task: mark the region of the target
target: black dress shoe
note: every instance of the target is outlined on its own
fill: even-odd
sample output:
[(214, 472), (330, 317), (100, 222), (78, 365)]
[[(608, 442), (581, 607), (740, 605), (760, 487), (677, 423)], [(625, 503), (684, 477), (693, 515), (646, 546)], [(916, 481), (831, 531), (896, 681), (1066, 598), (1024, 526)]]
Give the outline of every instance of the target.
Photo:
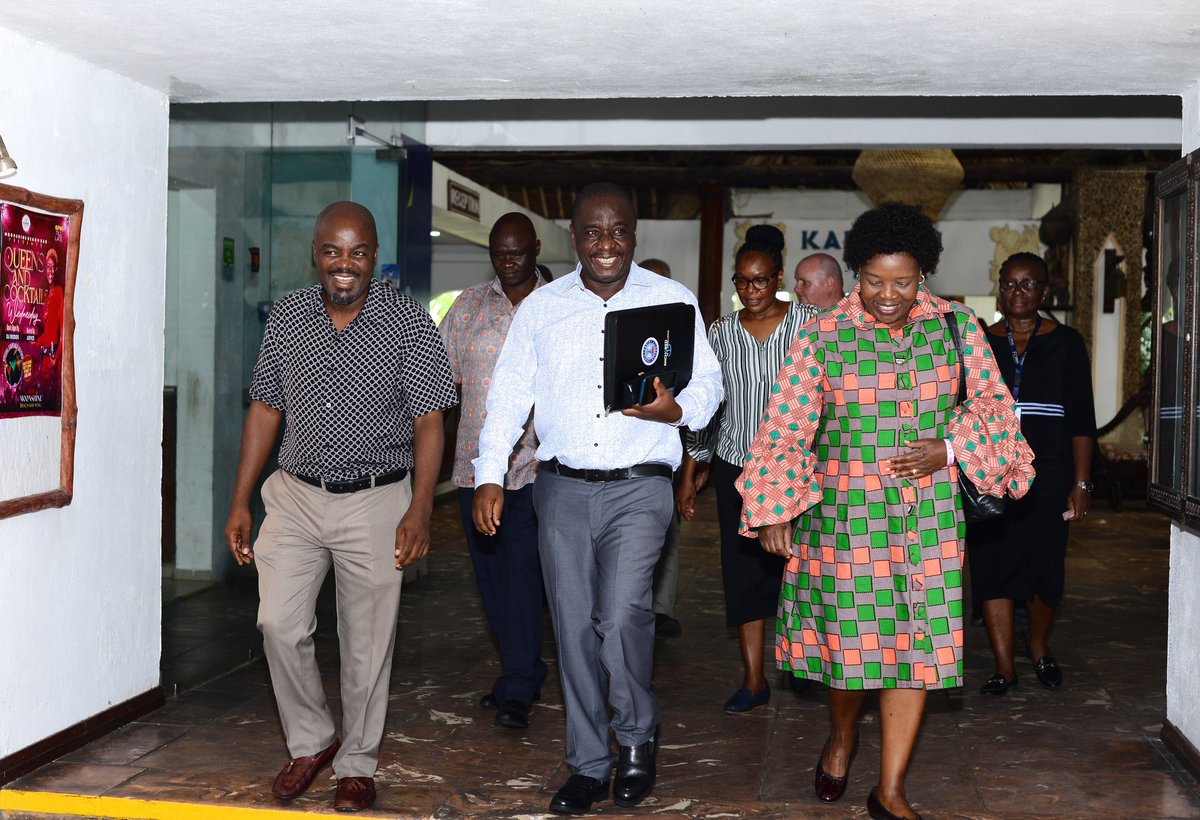
[(552, 799), (549, 806), (551, 812), (562, 814), (582, 815), (591, 810), (593, 803), (608, 799), (609, 780), (602, 781), (574, 773)]
[(488, 709), (499, 709), (499, 704), (495, 696), (489, 692), (480, 699), (479, 704), (480, 707)]
[(529, 720), (530, 706), (517, 700), (507, 700), (498, 711), (494, 721), (496, 725), (509, 728), (524, 729), (529, 727)]
[(613, 786), (613, 799), (618, 806), (629, 807), (637, 805), (651, 792), (656, 780), (656, 738), (653, 738), (635, 746), (620, 746), (617, 770)]
[(1033, 663), (1036, 675), (1039, 681), (1048, 688), (1055, 689), (1059, 688), (1062, 684), (1063, 680), (1061, 670), (1053, 657), (1049, 656), (1044, 656)]
[(656, 637), (663, 638), (676, 638), (682, 635), (682, 628), (679, 621), (673, 617), (665, 613), (655, 613), (655, 631)]
[(847, 787), (850, 768), (858, 743), (858, 734), (856, 730), (850, 757), (848, 759), (845, 775), (836, 778), (823, 770), (823, 761), (824, 755), (831, 742), (831, 737), (827, 739), (817, 763), (814, 780), (814, 789), (817, 797), (824, 802), (834, 802), (842, 797)]
[(980, 689), (981, 694), (992, 696), (1003, 696), (1011, 689), (1015, 689), (1019, 688), (1019, 681), (1015, 674), (1010, 680), (1001, 674), (994, 674)]
[[(869, 815), (872, 820), (905, 820), (907, 819), (894, 814), (887, 810), (878, 799), (876, 794), (876, 790), (873, 788), (870, 793), (867, 801), (866, 806)], [(916, 820), (923, 820), (922, 816), (916, 813)]]

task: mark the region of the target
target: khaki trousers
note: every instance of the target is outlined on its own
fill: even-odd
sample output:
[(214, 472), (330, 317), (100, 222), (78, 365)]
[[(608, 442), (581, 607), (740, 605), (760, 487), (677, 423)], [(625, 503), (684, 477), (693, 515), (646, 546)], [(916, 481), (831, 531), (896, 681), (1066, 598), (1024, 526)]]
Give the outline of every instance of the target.
[(332, 764), (337, 777), (374, 777), (384, 728), (402, 577), (394, 558), (396, 527), (412, 500), (409, 480), (348, 494), (333, 494), (309, 485), (280, 470), (269, 477), (261, 491), (267, 513), (254, 548), (259, 577), (260, 605), (258, 619), (287, 746), (291, 757), (314, 755), (329, 746), (337, 735), (314, 654), (315, 610), (317, 595), (332, 564), (335, 575), (341, 669), (342, 745)]

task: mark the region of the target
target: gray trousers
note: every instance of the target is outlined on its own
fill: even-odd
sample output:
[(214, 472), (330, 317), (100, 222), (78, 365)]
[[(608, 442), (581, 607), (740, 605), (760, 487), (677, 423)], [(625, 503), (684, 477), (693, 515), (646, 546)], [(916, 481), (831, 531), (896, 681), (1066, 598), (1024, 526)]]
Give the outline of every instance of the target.
[(376, 772), (384, 727), (403, 573), (395, 569), (395, 531), (412, 498), (409, 480), (348, 494), (332, 494), (302, 482), (279, 470), (264, 483), (262, 495), (267, 513), (254, 548), (259, 577), (260, 604), (258, 618), (287, 747), (292, 757), (313, 755), (331, 745), (337, 733), (314, 654), (315, 600), (331, 565), (335, 571), (341, 672), (342, 745), (332, 764), (337, 777), (371, 777)]
[(637, 745), (652, 738), (660, 719), (659, 703), (650, 688), (655, 635), (651, 598), (653, 576), (673, 507), (671, 481), (663, 476), (596, 483), (560, 476), (547, 470), (537, 474), (534, 501), (539, 523), (539, 550), (556, 638), (566, 714), (566, 760), (572, 772), (606, 781), (617, 757), (610, 750), (609, 725), (621, 746)]

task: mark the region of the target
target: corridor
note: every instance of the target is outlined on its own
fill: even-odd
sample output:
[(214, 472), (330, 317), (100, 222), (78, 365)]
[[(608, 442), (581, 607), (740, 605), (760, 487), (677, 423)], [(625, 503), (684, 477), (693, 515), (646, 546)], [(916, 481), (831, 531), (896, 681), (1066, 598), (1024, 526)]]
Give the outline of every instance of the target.
[[(932, 694), (908, 782), (908, 795), (926, 818), (1200, 817), (1200, 789), (1158, 740), (1165, 708), (1168, 521), (1138, 508), (1115, 514), (1098, 498), (1092, 516), (1074, 529), (1068, 560), (1067, 597), (1051, 644), (1064, 670), (1065, 686), (1057, 692), (1040, 687), (1027, 660), (1018, 661), (1021, 688), (998, 700), (977, 694), (992, 668), (983, 627), (967, 627), (967, 689)], [(285, 807), (269, 795), (270, 780), (286, 759), (254, 618), (253, 583), (203, 591), (165, 607), (163, 682), (168, 698), (166, 707), (1, 789), (0, 817), (44, 816), (165, 817), (281, 816), (284, 811), (330, 814), (334, 782), (327, 770), (308, 793)], [(553, 672), (524, 732), (501, 728), (477, 704), (497, 670), (475, 591), (453, 497), (436, 505), (429, 573), (404, 591), (377, 803), (369, 817), (528, 817), (544, 815), (550, 797), (565, 778), (561, 695)], [(812, 794), (813, 768), (828, 730), (825, 689), (816, 686), (801, 698), (776, 687), (770, 705), (743, 716), (723, 715), (721, 705), (740, 680), (735, 632), (725, 628), (712, 496), (705, 493), (696, 521), (683, 525), (679, 616), (683, 637), (657, 642), (655, 685), (663, 705), (658, 785), (650, 799), (634, 811), (600, 803), (596, 816), (755, 817), (866, 817), (864, 801), (877, 776), (880, 744), (877, 699), (868, 699), (847, 795), (838, 804), (821, 805)], [(330, 693), (337, 693), (336, 642), (332, 601), (325, 594), (317, 643)]]

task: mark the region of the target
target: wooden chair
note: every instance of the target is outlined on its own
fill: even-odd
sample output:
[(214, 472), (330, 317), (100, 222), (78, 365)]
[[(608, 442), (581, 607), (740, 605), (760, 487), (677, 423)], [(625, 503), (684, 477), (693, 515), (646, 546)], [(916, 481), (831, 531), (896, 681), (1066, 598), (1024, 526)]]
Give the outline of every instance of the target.
[(1120, 511), (1125, 491), (1145, 496), (1148, 477), (1148, 454), (1146, 444), (1145, 427), (1143, 422), (1142, 445), (1139, 449), (1112, 443), (1105, 443), (1100, 440), (1113, 431), (1132, 415), (1139, 412), (1144, 416), (1151, 404), (1152, 397), (1149, 389), (1144, 388), (1125, 402), (1110, 421), (1098, 428), (1094, 446), (1092, 471), (1094, 483), (1098, 494), (1102, 489), (1107, 491), (1109, 508), (1115, 511)]

